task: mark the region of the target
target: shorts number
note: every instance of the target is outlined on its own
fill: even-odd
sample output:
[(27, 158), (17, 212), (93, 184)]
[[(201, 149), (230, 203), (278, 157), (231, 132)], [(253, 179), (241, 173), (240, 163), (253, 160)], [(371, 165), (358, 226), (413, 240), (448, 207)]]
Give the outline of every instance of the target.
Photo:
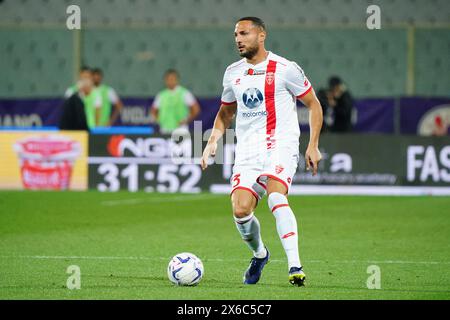
[(233, 179), (233, 180), (235, 183), (232, 188), (233, 188), (237, 187), (240, 183), (240, 174), (236, 174)]

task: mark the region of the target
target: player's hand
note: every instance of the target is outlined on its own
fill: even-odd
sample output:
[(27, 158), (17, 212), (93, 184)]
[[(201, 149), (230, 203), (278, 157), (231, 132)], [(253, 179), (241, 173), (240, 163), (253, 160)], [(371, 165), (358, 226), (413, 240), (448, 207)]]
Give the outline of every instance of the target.
[(312, 168), (313, 170), (312, 174), (314, 177), (317, 173), (318, 169), (318, 165), (320, 161), (322, 158), (322, 156), (318, 148), (319, 147), (315, 147), (308, 145), (308, 147), (305, 153), (305, 155), (306, 167), (308, 171)]
[(217, 147), (217, 142), (208, 142), (203, 152), (202, 158), (201, 161), (201, 166), (202, 170), (205, 170), (208, 166), (208, 161), (210, 157), (214, 157), (216, 153)]

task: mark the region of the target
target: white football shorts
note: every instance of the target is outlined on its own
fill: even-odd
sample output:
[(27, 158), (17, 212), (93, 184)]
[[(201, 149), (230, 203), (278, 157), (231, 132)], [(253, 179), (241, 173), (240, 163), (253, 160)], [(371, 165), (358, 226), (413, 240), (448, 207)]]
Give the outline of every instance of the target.
[(252, 163), (236, 163), (233, 168), (233, 172), (230, 181), (232, 188), (230, 195), (236, 190), (241, 189), (251, 192), (257, 200), (261, 200), (266, 192), (266, 185), (269, 178), (275, 179), (285, 185), (288, 191), (292, 182), (293, 177), (297, 169), (299, 158), (298, 148), (286, 148), (279, 152), (268, 152), (263, 161)]

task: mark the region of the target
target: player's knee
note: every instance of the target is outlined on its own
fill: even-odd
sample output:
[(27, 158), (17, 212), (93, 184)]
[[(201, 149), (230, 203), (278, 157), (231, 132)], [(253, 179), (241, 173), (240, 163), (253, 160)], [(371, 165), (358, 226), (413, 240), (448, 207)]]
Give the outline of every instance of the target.
[(246, 217), (251, 214), (252, 210), (250, 208), (246, 207), (236, 207), (233, 212), (234, 216), (239, 219), (245, 218)]
[(252, 202), (250, 201), (242, 200), (236, 202), (233, 207), (233, 213), (236, 218), (241, 219), (246, 217), (252, 213), (253, 211)]
[(273, 192), (269, 194), (268, 199), (268, 205), (270, 209), (271, 209), (276, 206), (282, 204), (288, 204), (288, 200), (286, 196), (285, 195), (278, 192)]
[(245, 191), (241, 192), (241, 190), (236, 190), (236, 192), (232, 194), (231, 200), (232, 202), (233, 213), (235, 217), (239, 219), (244, 218), (248, 216), (253, 212), (256, 205), (256, 201), (253, 195), (249, 194)]
[(278, 193), (283, 195), (287, 195), (288, 191), (287, 187), (283, 184), (278, 181), (270, 178), (267, 184), (267, 194), (269, 195), (273, 193)]

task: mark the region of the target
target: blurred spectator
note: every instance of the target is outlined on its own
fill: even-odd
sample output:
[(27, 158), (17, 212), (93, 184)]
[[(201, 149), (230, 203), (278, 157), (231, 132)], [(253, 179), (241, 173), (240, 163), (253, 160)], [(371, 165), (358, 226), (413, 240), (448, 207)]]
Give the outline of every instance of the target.
[(200, 107), (197, 101), (191, 92), (179, 84), (179, 75), (177, 71), (173, 69), (170, 69), (165, 72), (164, 79), (166, 88), (157, 94), (151, 109), (151, 113), (153, 117), (159, 125), (161, 133), (170, 133), (179, 128), (188, 129), (188, 125), (197, 117), (200, 112)]
[[(60, 122), (60, 129), (82, 130), (95, 128), (98, 124), (100, 119), (100, 112), (102, 105), (102, 99), (100, 93), (94, 86), (92, 73), (90, 69), (84, 68), (80, 73), (79, 79), (76, 85), (73, 89), (74, 91), (64, 103), (62, 116)], [(81, 108), (80, 101), (81, 101), (83, 108)]]
[(327, 94), (328, 100), (328, 107), (332, 110), (332, 114), (333, 122), (330, 128), (332, 132), (352, 132), (352, 121), (353, 103), (353, 99), (350, 93), (341, 79), (336, 76), (334, 76), (329, 79), (329, 94)]
[(332, 123), (331, 112), (330, 113), (329, 103), (330, 93), (328, 89), (320, 88), (316, 94), (316, 95), (321, 105), (323, 114), (323, 122), (321, 132), (325, 132), (329, 131), (329, 127)]
[(77, 94), (72, 94), (69, 98), (65, 100), (63, 106), (62, 105), (63, 110), (62, 115), (60, 119), (59, 125), (59, 129), (64, 130), (88, 130), (88, 128), (84, 108), (84, 104), (79, 95)]
[[(78, 86), (78, 82), (66, 89), (65, 94), (64, 92), (64, 96), (67, 100), (70, 97), (79, 90)], [(90, 68), (86, 66), (82, 66), (80, 70), (79, 71), (79, 80), (84, 72), (91, 72), (91, 70)]]
[[(115, 123), (118, 118), (123, 107), (123, 104), (116, 92), (113, 88), (103, 83), (103, 71), (99, 68), (94, 68), (92, 71), (94, 84), (97, 89), (100, 93), (102, 97), (102, 104), (99, 122), (99, 126), (111, 126)], [(114, 112), (112, 110), (114, 106)]]

